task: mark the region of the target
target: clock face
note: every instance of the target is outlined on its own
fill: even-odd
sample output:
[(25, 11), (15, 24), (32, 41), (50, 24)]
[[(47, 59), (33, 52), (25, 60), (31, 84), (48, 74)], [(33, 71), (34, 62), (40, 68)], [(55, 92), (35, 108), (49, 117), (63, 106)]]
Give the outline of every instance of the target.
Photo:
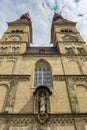
[(7, 41), (20, 41), (21, 39), (21, 37), (16, 35), (11, 35), (13, 36), (8, 37)]
[(69, 35), (65, 35), (65, 36), (61, 38), (65, 41), (78, 41), (78, 38), (74, 36)]

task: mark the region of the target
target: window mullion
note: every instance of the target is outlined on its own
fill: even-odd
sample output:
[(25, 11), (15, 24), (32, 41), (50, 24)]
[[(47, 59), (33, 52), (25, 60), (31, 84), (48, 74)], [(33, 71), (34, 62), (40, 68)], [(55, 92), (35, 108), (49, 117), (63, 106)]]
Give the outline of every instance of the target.
[(43, 66), (41, 69), (42, 77), (41, 75), (42, 81), (42, 86), (43, 84)]
[(38, 63), (36, 68), (35, 70), (35, 74), (34, 81), (35, 79), (34, 83), (36, 87), (37, 86), (44, 85), (49, 87), (51, 83), (51, 75), (50, 70), (47, 65), (46, 63), (42, 62), (40, 63)]

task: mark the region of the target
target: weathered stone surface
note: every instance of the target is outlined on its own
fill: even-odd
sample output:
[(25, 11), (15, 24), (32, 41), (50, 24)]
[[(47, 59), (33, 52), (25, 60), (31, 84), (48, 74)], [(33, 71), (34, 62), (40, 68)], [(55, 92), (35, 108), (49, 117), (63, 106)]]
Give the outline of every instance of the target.
[[(66, 20), (60, 17), (58, 17), (57, 21), (52, 21), (51, 37), (51, 41), (54, 47), (50, 47), (48, 48), (44, 47), (40, 48), (35, 47), (31, 49), (30, 44), (32, 40), (32, 31), (31, 22), (24, 19), (20, 19), (10, 23), (8, 23), (8, 28), (2, 37), (0, 41), (0, 119), (0, 130), (87, 130), (87, 89), (87, 46), (84, 42), (82, 38), (75, 27), (76, 23)], [(44, 98), (45, 103), (42, 103), (40, 97), (40, 90), (34, 86), (35, 78), (35, 68), (37, 67), (37, 63), (41, 62), (43, 59), (50, 71), (46, 73), (42, 67), (40, 69), (40, 76), (37, 76), (37, 82), (40, 81), (41, 83), (41, 87), (45, 87), (47, 89), (42, 89), (43, 94), (45, 90), (45, 100)], [(50, 76), (51, 80), (50, 81), (51, 85), (47, 88), (46, 82), (50, 83), (49, 82), (49, 78), (46, 78), (44, 82), (43, 78), (50, 72)], [(45, 108), (41, 110), (41, 102), (43, 107)], [(18, 42), (17, 38), (15, 41), (15, 37), (20, 39)], [(38, 92), (34, 93), (36, 89)], [(26, 13), (24, 16), (29, 14)], [(40, 87), (39, 84), (37, 87)], [(42, 80), (41, 78), (42, 75)]]

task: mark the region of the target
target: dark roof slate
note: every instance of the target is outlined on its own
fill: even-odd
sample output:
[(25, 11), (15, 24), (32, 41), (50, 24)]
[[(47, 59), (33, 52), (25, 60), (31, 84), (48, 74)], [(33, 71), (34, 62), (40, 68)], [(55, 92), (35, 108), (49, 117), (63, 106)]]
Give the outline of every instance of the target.
[(59, 52), (57, 48), (55, 47), (31, 47), (27, 48), (27, 49), (25, 53), (26, 54), (40, 54), (40, 50), (44, 50), (44, 53), (42, 54), (59, 54)]

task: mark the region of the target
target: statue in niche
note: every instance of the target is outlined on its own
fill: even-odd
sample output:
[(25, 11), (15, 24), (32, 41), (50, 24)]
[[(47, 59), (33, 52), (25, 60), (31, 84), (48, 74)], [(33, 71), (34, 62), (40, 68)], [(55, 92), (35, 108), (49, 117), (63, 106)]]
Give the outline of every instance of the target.
[(35, 105), (37, 109), (36, 108), (37, 112), (36, 110), (37, 116), (36, 114), (36, 119), (39, 123), (43, 124), (49, 120), (49, 106), (50, 100), (49, 102), (49, 97), (51, 94), (47, 89), (46, 91), (43, 87), (42, 89), (42, 85), (41, 88), (37, 91), (35, 99), (36, 99)]
[(43, 92), (40, 98), (40, 112), (45, 112), (46, 108), (46, 102), (44, 93)]
[(43, 91), (42, 93), (37, 96), (39, 96), (38, 107), (39, 113), (45, 113), (46, 111), (46, 104), (47, 106), (46, 101), (46, 95)]

